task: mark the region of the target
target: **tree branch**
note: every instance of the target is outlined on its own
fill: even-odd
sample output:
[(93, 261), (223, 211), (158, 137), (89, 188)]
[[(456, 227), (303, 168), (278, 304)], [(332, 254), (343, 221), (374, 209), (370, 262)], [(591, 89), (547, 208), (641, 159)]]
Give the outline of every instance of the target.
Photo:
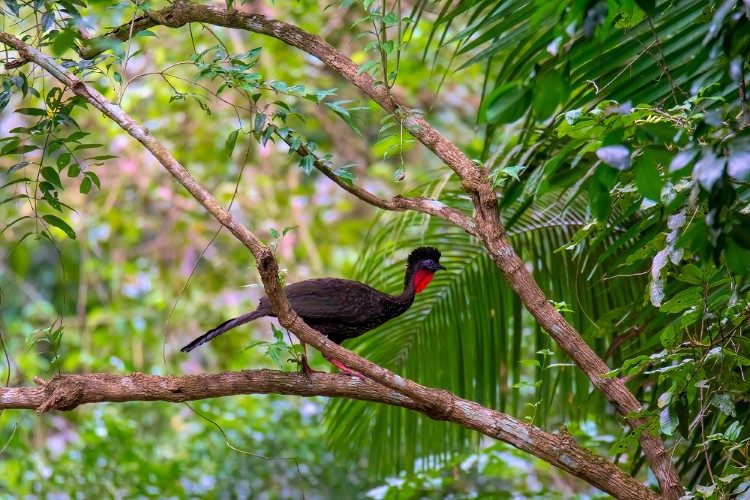
[(180, 402), (243, 394), (282, 394), (302, 396), (342, 397), (403, 407), (420, 412), (433, 419), (450, 421), (520, 448), (564, 470), (581, 477), (591, 484), (620, 498), (645, 499), (658, 498), (653, 492), (627, 475), (614, 464), (579, 446), (563, 428), (559, 434), (552, 434), (504, 414), (454, 396), (451, 406), (439, 412), (370, 380), (363, 380), (342, 375), (316, 373), (309, 375), (268, 370), (253, 370), (248, 371), (166, 377), (136, 373), (121, 375), (101, 373), (55, 376), (48, 382), (37, 380), (41, 387), (24, 387), (0, 388), (0, 409), (33, 409), (40, 413), (51, 411), (69, 411), (83, 404), (107, 402), (148, 401)]
[[(316, 156), (302, 144), (294, 151), (301, 156), (313, 155), (315, 168), (343, 189), (366, 203), (378, 208), (391, 211), (404, 211), (409, 210), (434, 216), (447, 221), (463, 229), (470, 235), (475, 235), (475, 224), (471, 217), (467, 216), (464, 212), (448, 206), (437, 200), (424, 197), (406, 197), (397, 195), (390, 199), (382, 198), (354, 184), (349, 184), (329, 168), (327, 164)], [(277, 136), (291, 147), (292, 141), (277, 132)]]
[[(228, 10), (220, 6), (195, 4), (188, 0), (176, 0), (170, 7), (148, 13), (148, 27), (160, 25), (176, 28), (190, 22), (200, 22), (220, 26), (245, 30), (274, 37), (315, 57), (360, 89), (389, 113), (398, 113), (406, 129), (452, 169), (462, 181), (462, 187), (471, 198), (476, 210), (474, 233), (480, 238), (495, 263), (537, 321), (566, 353), (586, 374), (596, 388), (602, 392), (621, 415), (625, 416), (630, 427), (634, 429), (645, 423), (644, 419), (626, 417), (642, 410), (641, 404), (620, 379), (605, 377), (610, 368), (590, 347), (575, 328), (551, 305), (520, 257), (516, 254), (509, 242), (500, 218), (497, 197), (484, 169), (477, 166), (418, 113), (405, 106), (367, 73), (358, 74), (360, 69), (352, 60), (319, 37), (292, 25), (257, 14)], [(674, 499), (682, 495), (683, 491), (675, 468), (660, 436), (654, 436), (644, 431), (640, 436), (639, 441), (665, 496)], [(113, 33), (91, 40), (95, 44), (80, 51), (83, 57), (93, 57), (102, 51), (96, 47), (96, 40), (122, 40), (124, 25)]]

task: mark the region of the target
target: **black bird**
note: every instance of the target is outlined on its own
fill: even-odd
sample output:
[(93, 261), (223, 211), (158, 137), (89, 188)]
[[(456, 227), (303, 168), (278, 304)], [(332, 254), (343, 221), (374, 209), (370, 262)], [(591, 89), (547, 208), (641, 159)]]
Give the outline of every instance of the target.
[[(419, 247), (411, 252), (407, 260), (404, 289), (402, 293), (394, 296), (382, 292), (361, 282), (337, 278), (310, 279), (284, 286), (284, 292), (292, 307), (304, 320), (307, 324), (338, 344), (347, 339), (357, 337), (404, 313), (412, 304), (416, 294), (424, 290), (437, 270), (446, 268), (439, 264), (440, 252), (433, 247)], [(255, 311), (226, 321), (197, 338), (182, 348), (181, 352), (188, 352), (233, 328), (265, 316), (275, 317), (268, 297), (263, 297)], [(338, 360), (330, 358), (330, 362), (349, 375), (359, 375)], [(303, 357), (303, 369), (308, 370), (305, 359)]]

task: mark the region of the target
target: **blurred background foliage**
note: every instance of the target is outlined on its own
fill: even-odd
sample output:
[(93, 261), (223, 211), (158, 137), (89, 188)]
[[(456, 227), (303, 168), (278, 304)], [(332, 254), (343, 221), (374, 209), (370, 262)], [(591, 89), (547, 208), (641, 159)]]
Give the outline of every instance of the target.
[[(233, 6), (283, 19), (324, 37), (420, 112), (470, 156), (489, 167), (514, 246), (555, 305), (646, 405), (651, 431), (663, 433), (688, 488), (697, 496), (743, 495), (750, 491), (748, 293), (750, 117), (744, 88), (750, 50), (750, 7), (743, 1), (404, 0), (277, 3), (255, 0)], [(471, 206), (446, 168), (400, 128), (398, 115), (387, 115), (317, 61), (268, 37), (196, 24), (180, 29), (154, 28), (85, 62), (75, 52), (82, 31), (104, 32), (166, 2), (4, 1), (0, 26), (58, 58), (142, 123), (240, 220), (274, 246), (288, 282), (325, 275), (353, 277), (392, 293), (402, 286), (403, 259), (413, 247), (427, 242), (442, 249), (446, 267), (406, 315), (346, 346), (418, 382), (448, 389), (553, 431), (563, 424), (585, 445), (618, 461), (629, 472), (654, 485), (637, 449), (637, 432), (626, 432), (613, 410), (527, 314), (476, 241), (444, 223), (413, 214), (379, 214), (312, 170), (310, 160), (287, 151), (303, 145), (342, 176), (386, 197), (400, 193), (427, 194), (468, 211)], [(6, 362), (0, 373), (9, 385), (30, 385), (34, 376), (96, 371), (171, 374), (276, 366), (261, 346), (243, 350), (253, 340), (273, 340), (272, 325), (264, 320), (227, 335), (187, 357), (178, 348), (220, 321), (253, 308), (263, 291), (248, 252), (182, 191), (141, 146), (29, 64), (0, 74), (0, 215), (3, 249), (0, 259), (0, 326)], [(501, 444), (402, 410), (346, 401), (273, 397), (228, 398), (185, 405), (134, 403), (81, 408), (70, 414), (47, 415), (5, 410), (0, 417), (0, 489), (20, 496), (329, 497), (420, 498), (596, 494), (581, 483)]]

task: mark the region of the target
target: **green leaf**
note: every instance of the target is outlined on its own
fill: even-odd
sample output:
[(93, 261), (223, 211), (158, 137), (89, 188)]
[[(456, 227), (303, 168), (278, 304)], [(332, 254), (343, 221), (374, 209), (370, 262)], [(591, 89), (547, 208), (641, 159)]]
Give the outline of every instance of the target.
[(744, 249), (733, 241), (728, 241), (726, 245), (725, 255), (727, 266), (735, 273), (741, 275), (747, 275), (750, 271), (750, 252)]
[(559, 105), (565, 102), (570, 94), (570, 85), (569, 78), (561, 71), (551, 71), (542, 74), (534, 80), (532, 105), (536, 119), (545, 119), (552, 115)]
[(662, 332), (660, 336), (660, 340), (664, 348), (671, 349), (675, 347), (679, 342), (678, 338), (678, 334), (677, 329), (670, 325), (669, 324)]
[(635, 175), (635, 183), (638, 190), (643, 196), (654, 201), (659, 201), (663, 184), (657, 165), (653, 164), (644, 154), (636, 160), (634, 167)]
[(7, 154), (13, 154), (18, 155), (27, 153), (39, 149), (39, 147), (34, 145), (21, 145), (6, 149), (7, 144), (0, 153), (0, 157)]
[(531, 93), (527, 87), (518, 82), (512, 82), (496, 89), (489, 95), (480, 108), (478, 121), (491, 124), (503, 124), (515, 122), (523, 116), (530, 106), (531, 100)]
[(256, 113), (254, 121), (254, 133), (257, 138), (260, 138), (265, 124), (267, 120), (265, 114), (261, 113)]
[(32, 162), (26, 161), (21, 161), (11, 166), (6, 172), (6, 177), (26, 166), (30, 164)]
[(380, 61), (368, 61), (360, 67), (357, 71), (357, 75), (360, 75), (364, 73), (370, 73), (374, 74), (381, 65)]
[(668, 436), (672, 436), (679, 423), (678, 418), (671, 412), (669, 407), (664, 407), (660, 413), (660, 418), (659, 420), (660, 424), (661, 432)]
[(88, 177), (84, 177), (81, 182), (80, 187), (80, 192), (83, 194), (87, 194), (91, 191), (92, 185), (91, 179)]
[(70, 142), (75, 141), (77, 141), (91, 134), (81, 131), (76, 131), (66, 138), (66, 141)]
[(87, 171), (83, 174), (87, 177), (90, 178), (93, 183), (95, 184), (98, 189), (102, 189), (101, 188), (100, 180), (97, 174), (91, 171)]
[(38, 108), (19, 108), (14, 111), (17, 113), (30, 116), (47, 116), (46, 110)]
[(70, 153), (65, 152), (59, 155), (56, 161), (56, 164), (59, 171), (62, 171), (70, 162), (71, 157)]
[(74, 30), (70, 27), (66, 27), (55, 36), (52, 40), (52, 52), (55, 56), (59, 56), (68, 50), (75, 50), (75, 43), (77, 36)]
[(351, 185), (357, 180), (356, 175), (348, 169), (357, 165), (351, 163), (351, 165), (347, 165), (339, 168), (333, 171), (334, 174), (348, 184)]
[(299, 164), (305, 174), (309, 175), (312, 171), (314, 167), (315, 158), (312, 154), (302, 157)]
[(80, 165), (77, 163), (73, 163), (69, 166), (68, 171), (68, 176), (72, 178), (76, 177), (80, 174), (81, 170)]
[(0, 186), (0, 189), (2, 189), (10, 186), (16, 184), (24, 182), (32, 182), (30, 178), (25, 177), (21, 177), (23, 178), (14, 179)]
[(330, 109), (340, 117), (349, 127), (353, 131), (360, 137), (362, 137), (362, 132), (354, 120), (354, 116), (345, 108), (340, 105), (343, 103), (345, 103), (349, 101), (338, 101), (334, 103), (324, 103), (324, 105)]
[(58, 187), (58, 188), (62, 188), (61, 180), (57, 171), (53, 168), (49, 166), (42, 168), (40, 172), (43, 178), (52, 184)]
[(724, 434), (725, 439), (733, 442), (737, 440), (741, 434), (743, 427), (738, 421), (733, 421), (725, 431)]
[(663, 304), (660, 308), (661, 312), (672, 313), (680, 312), (690, 307), (697, 306), (702, 303), (702, 289), (699, 287), (691, 287), (677, 293), (675, 296)]
[(655, 9), (656, 5), (656, 0), (635, 0), (635, 2), (645, 13), (650, 15), (654, 14)]
[(737, 414), (735, 406), (730, 395), (726, 393), (720, 394), (714, 394), (710, 401), (712, 405), (716, 406), (721, 412), (728, 416), (735, 417), (737, 416)]
[(629, 431), (626, 435), (616, 441), (610, 446), (609, 453), (611, 455), (618, 455), (626, 452), (633, 447), (637, 440), (635, 434)]
[(76, 236), (75, 231), (64, 221), (56, 216), (49, 214), (42, 216), (43, 220), (49, 224), (62, 230), (71, 239), (75, 240)]
[(238, 128), (230, 133), (225, 142), (224, 149), (224, 153), (227, 158), (231, 158), (233, 152), (238, 138), (239, 130)]
[(261, 145), (265, 146), (273, 134), (277, 129), (274, 125), (269, 125), (264, 131), (260, 139)]

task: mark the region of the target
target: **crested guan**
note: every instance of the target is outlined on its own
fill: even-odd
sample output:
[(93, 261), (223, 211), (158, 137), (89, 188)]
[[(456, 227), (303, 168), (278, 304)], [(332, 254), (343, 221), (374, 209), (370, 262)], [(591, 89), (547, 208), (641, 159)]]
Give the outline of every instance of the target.
[[(412, 304), (416, 294), (424, 290), (437, 270), (446, 268), (439, 264), (440, 252), (433, 247), (419, 247), (411, 252), (407, 260), (404, 289), (402, 293), (394, 296), (382, 292), (361, 282), (336, 278), (310, 279), (284, 286), (284, 292), (292, 307), (307, 324), (338, 344), (347, 339), (357, 337), (404, 313)], [(226, 321), (197, 338), (182, 348), (181, 352), (188, 352), (229, 330), (258, 318), (268, 316), (275, 317), (268, 297), (263, 297), (255, 311)], [(359, 375), (335, 359), (328, 360), (348, 375)], [(304, 356), (302, 369), (309, 370)]]

